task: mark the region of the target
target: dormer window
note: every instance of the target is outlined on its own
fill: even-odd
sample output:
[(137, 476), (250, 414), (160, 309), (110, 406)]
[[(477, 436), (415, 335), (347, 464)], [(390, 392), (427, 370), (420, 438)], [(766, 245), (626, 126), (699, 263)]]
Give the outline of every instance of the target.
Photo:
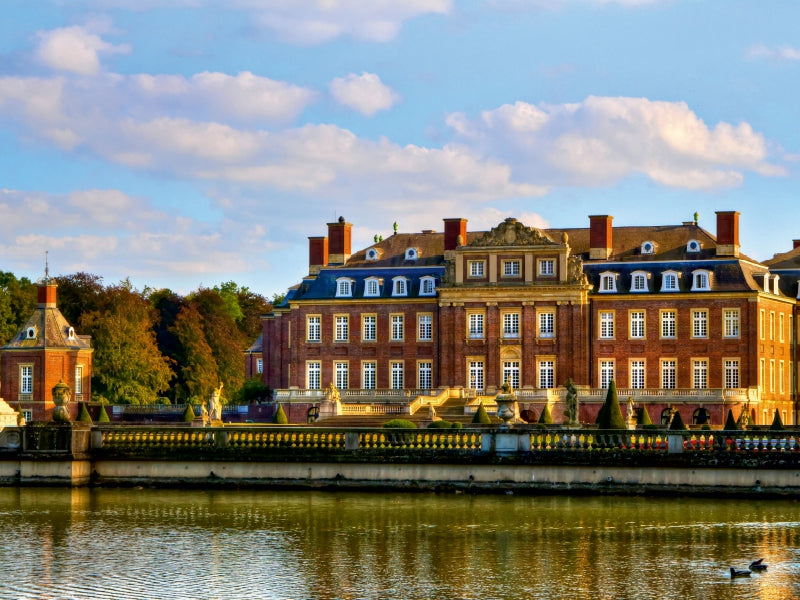
[(695, 253), (700, 252), (701, 248), (700, 242), (696, 240), (689, 240), (686, 247), (686, 251), (689, 253)]
[(614, 293), (617, 291), (616, 284), (616, 280), (617, 274), (610, 272), (605, 272), (600, 274), (600, 286), (599, 291), (602, 293)]
[(655, 253), (656, 246), (654, 242), (650, 241), (644, 241), (641, 246), (641, 254), (646, 255), (651, 255)]
[(364, 297), (376, 297), (380, 295), (380, 280), (376, 277), (368, 277), (365, 281)]
[(417, 260), (418, 256), (418, 251), (414, 248), (408, 248), (405, 253), (405, 260), (409, 260), (412, 261)]
[(774, 275), (773, 278), (773, 293), (776, 295), (780, 295), (780, 291), (779, 286), (780, 275)]
[(631, 283), (630, 292), (648, 292), (649, 290), (648, 280), (649, 274), (643, 271), (636, 271), (631, 274)]
[(710, 291), (711, 277), (711, 272), (707, 270), (701, 270), (699, 269), (694, 271), (693, 270), (692, 285), (691, 291)]
[(337, 279), (337, 286), (336, 297), (352, 297), (353, 284), (353, 280), (349, 278), (342, 277)]
[(26, 339), (36, 339), (37, 335), (37, 329), (35, 326), (31, 326), (27, 328), (26, 333), (25, 335)]
[(400, 276), (393, 278), (393, 287), (392, 296), (407, 296), (408, 290), (407, 278)]
[(662, 281), (661, 292), (679, 292), (678, 281), (679, 273), (676, 271), (666, 271), (662, 273)]
[(73, 327), (69, 327), (68, 332), (68, 340), (72, 341), (76, 339), (75, 331)]
[(430, 296), (435, 295), (435, 278), (431, 276), (425, 276), (420, 279), (420, 296)]
[(378, 260), (379, 256), (378, 252), (375, 248), (371, 248), (367, 250), (366, 255), (366, 260), (370, 261), (374, 261)]

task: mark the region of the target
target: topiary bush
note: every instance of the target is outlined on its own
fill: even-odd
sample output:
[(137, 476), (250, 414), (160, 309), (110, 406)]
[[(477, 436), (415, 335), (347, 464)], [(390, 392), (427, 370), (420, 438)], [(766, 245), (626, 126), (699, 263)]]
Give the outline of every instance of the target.
[(620, 409), (615, 381), (612, 379), (609, 385), (608, 390), (604, 404), (598, 417), (598, 429), (626, 429), (626, 425)]
[(110, 419), (105, 407), (105, 405), (101, 405), (100, 412), (99, 410), (98, 417), (98, 423), (103, 423), (110, 422)]
[(783, 424), (778, 410), (776, 408), (773, 421), (768, 430), (775, 431), (780, 431), (784, 430)]
[(85, 403), (80, 403), (78, 415), (77, 420), (79, 422), (92, 424), (93, 421), (89, 413)]
[(678, 411), (676, 411), (669, 426), (669, 430), (677, 430), (682, 431), (687, 429), (682, 419), (681, 413)]
[(729, 409), (724, 427), (724, 431), (737, 431), (738, 429), (737, 423), (734, 417), (731, 409)]
[(461, 429), (463, 428), (463, 424), (461, 422), (457, 421), (456, 422), (452, 422), (452, 429)]
[(473, 417), (472, 424), (491, 424), (491, 420), (486, 410), (480, 402), (478, 409)]
[(454, 423), (444, 420), (440, 420), (438, 421), (434, 421), (428, 424), (427, 427), (429, 429), (450, 429)]
[(550, 405), (546, 403), (539, 417), (538, 424), (542, 424), (547, 425), (553, 424), (553, 420), (551, 412), (549, 406)]
[(279, 425), (288, 425), (289, 421), (283, 409), (281, 404), (278, 404), (278, 407), (273, 418), (273, 423)]
[(410, 421), (403, 419), (392, 419), (392, 420), (385, 422), (382, 427), (385, 428), (392, 428), (413, 429), (417, 428), (416, 424)]
[(637, 420), (638, 424), (644, 427), (648, 426), (653, 424), (646, 406), (642, 406), (637, 416)]
[(191, 405), (187, 405), (184, 411), (182, 418), (183, 422), (191, 423), (196, 416)]

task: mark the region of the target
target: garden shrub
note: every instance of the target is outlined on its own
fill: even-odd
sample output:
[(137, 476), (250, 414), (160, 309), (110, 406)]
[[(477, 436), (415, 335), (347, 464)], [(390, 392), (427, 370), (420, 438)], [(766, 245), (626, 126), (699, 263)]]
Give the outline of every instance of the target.
[(669, 426), (669, 430), (677, 430), (682, 431), (687, 429), (682, 419), (681, 413), (678, 411), (676, 411)]
[(491, 420), (486, 410), (481, 403), (478, 408), (473, 418), (472, 423), (475, 424), (491, 424)]
[(79, 408), (77, 420), (79, 422), (92, 424), (93, 421), (89, 413), (85, 403), (81, 402)]
[(289, 423), (288, 419), (283, 409), (281, 404), (278, 404), (278, 407), (274, 416), (273, 417), (273, 423), (279, 425), (285, 425)]
[(733, 416), (732, 409), (729, 409), (724, 427), (724, 431), (737, 431), (738, 429), (737, 422)]
[(622, 416), (621, 410), (619, 404), (615, 381), (612, 379), (609, 385), (605, 401), (598, 419), (598, 428), (603, 429), (626, 429), (625, 421)]
[(183, 422), (191, 423), (196, 416), (193, 409), (191, 405), (187, 405), (182, 417)]
[(769, 430), (774, 431), (780, 431), (784, 430), (783, 424), (778, 409), (775, 410), (774, 418)]
[(101, 405), (100, 410), (98, 414), (98, 422), (101, 423), (110, 422), (110, 419), (105, 407), (105, 405)]
[(392, 419), (392, 420), (385, 422), (382, 427), (385, 428), (394, 428), (413, 429), (417, 428), (416, 424), (408, 420), (402, 419)]

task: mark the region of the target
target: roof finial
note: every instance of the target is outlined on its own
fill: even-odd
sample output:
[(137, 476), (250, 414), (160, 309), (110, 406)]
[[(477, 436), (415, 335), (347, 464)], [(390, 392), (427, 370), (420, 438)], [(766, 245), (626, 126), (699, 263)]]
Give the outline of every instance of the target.
[(694, 224), (697, 225), (698, 225), (699, 219), (699, 213), (697, 212), (695, 212), (693, 216), (694, 218)]
[(45, 252), (45, 282), (49, 282), (50, 279), (49, 274), (49, 260), (48, 258), (49, 252), (47, 249)]

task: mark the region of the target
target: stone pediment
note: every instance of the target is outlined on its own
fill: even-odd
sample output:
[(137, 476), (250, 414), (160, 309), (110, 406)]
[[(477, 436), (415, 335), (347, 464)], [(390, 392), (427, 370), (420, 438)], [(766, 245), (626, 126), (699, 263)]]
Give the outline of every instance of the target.
[(539, 230), (535, 228), (527, 226), (510, 217), (506, 219), (496, 227), (470, 242), (468, 247), (511, 246), (531, 246), (556, 245), (558, 244)]

